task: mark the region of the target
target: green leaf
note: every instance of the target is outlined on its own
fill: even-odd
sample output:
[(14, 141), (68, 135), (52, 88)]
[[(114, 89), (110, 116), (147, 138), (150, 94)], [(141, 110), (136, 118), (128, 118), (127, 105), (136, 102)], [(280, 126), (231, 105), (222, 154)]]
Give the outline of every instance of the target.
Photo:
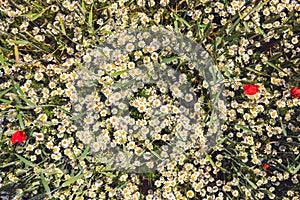
[(58, 109), (63, 112), (67, 114), (69, 114), (71, 113), (60, 106), (57, 106), (57, 110)]
[(94, 75), (94, 73), (85, 67), (80, 63), (79, 65), (78, 63), (78, 67), (82, 69), (80, 70), (82, 70), (88, 74), (90, 75)]
[(279, 71), (281, 71), (285, 73), (285, 72), (274, 64), (270, 62), (267, 62), (268, 65)]
[(211, 22), (209, 22), (205, 27), (204, 32), (203, 30), (203, 35), (202, 40), (203, 40), (209, 36), (211, 32), (212, 28), (211, 26)]
[(249, 67), (246, 67), (247, 70), (251, 71), (260, 75), (262, 75), (266, 76), (271, 77), (270, 75), (256, 70)]
[(102, 171), (100, 173), (108, 177), (111, 177), (112, 178), (117, 176), (111, 173), (109, 173)]
[(229, 138), (227, 136), (225, 137), (214, 146), (218, 146), (223, 143)]
[(4, 59), (2, 52), (0, 55), (0, 61), (1, 65), (4, 65), (5, 60)]
[(175, 15), (176, 19), (183, 23), (184, 24), (189, 28), (191, 28), (191, 25), (184, 19), (180, 17), (174, 13), (173, 14)]
[(232, 83), (234, 81), (233, 78), (232, 78), (230, 73), (227, 67), (223, 67), (225, 68), (225, 76), (229, 78)]
[(300, 169), (300, 164), (295, 168), (293, 168), (295, 169), (291, 171), (292, 174), (296, 174)]
[(168, 63), (181, 57), (179, 56), (174, 56), (176, 57), (164, 58), (162, 61), (162, 63)]
[[(213, 108), (211, 114), (209, 124), (208, 126), (211, 127), (212, 124), (214, 119), (215, 110)], [(206, 117), (206, 119), (207, 119), (207, 118)]]
[(128, 164), (130, 163), (129, 159), (128, 152), (124, 143), (122, 144), (123, 148), (123, 151), (125, 155), (126, 161), (126, 168), (128, 168)]
[(265, 37), (267, 37), (267, 35), (259, 26), (258, 24), (257, 27), (256, 27), (259, 33), (263, 35)]
[(252, 188), (257, 189), (257, 188), (256, 184), (252, 182), (252, 181), (245, 177), (246, 181), (250, 184)]
[(30, 110), (35, 108), (32, 106), (23, 106), (18, 105), (14, 106), (18, 109), (23, 110)]
[(0, 98), (5, 94), (11, 90), (13, 88), (11, 87), (9, 88), (8, 88), (0, 92)]
[(266, 1), (264, 1), (254, 7), (253, 9), (248, 12), (246, 16), (247, 16), (255, 12), (261, 8), (267, 3), (269, 2)]
[(86, 156), (90, 148), (91, 144), (90, 142), (80, 157), (82, 159), (84, 159)]
[(16, 44), (25, 45), (30, 44), (30, 42), (29, 41), (21, 40), (11, 40), (9, 41)]
[(215, 46), (215, 51), (221, 43), (223, 38), (221, 37), (217, 37), (216, 39)]
[(81, 6), (84, 13), (85, 15), (86, 10), (84, 0), (82, 0), (82, 2)]
[(14, 87), (16, 88), (20, 95), (24, 96), (24, 92), (22, 91), (19, 85), (20, 84), (14, 83)]
[(72, 177), (68, 180), (63, 183), (62, 186), (63, 187), (69, 186), (70, 185), (76, 181), (84, 176), (84, 174), (79, 174), (79, 175)]
[(149, 149), (152, 154), (156, 156), (159, 160), (164, 161), (166, 160), (162, 158), (161, 158), (159, 154), (158, 154), (154, 151), (150, 149)]
[(61, 30), (64, 35), (66, 35), (66, 33), (64, 25), (62, 19), (60, 17), (60, 24)]
[(24, 97), (25, 96), (18, 96), (29, 105), (35, 107), (37, 107), (37, 105)]
[(247, 23), (244, 21), (243, 23), (247, 31), (247, 32), (251, 32), (251, 31)]
[(119, 75), (123, 74), (131, 70), (129, 69), (125, 69), (127, 70), (118, 71), (111, 74), (111, 77), (115, 77)]
[(91, 28), (93, 29), (93, 6), (92, 4), (91, 9), (89, 13), (88, 23)]
[(116, 170), (115, 168), (112, 168), (108, 165), (104, 167), (101, 171), (108, 172), (112, 172)]
[(255, 133), (255, 132), (248, 128), (244, 126), (237, 124), (235, 126), (244, 130), (248, 132)]
[(20, 127), (23, 131), (25, 128), (21, 114), (19, 113), (17, 116), (17, 118), (19, 122)]
[(44, 8), (40, 13), (37, 13), (31, 16), (33, 17), (29, 20), (31, 21), (34, 21), (40, 17), (45, 13), (43, 12), (45, 12), (51, 7), (46, 7), (48, 8)]
[(4, 99), (0, 99), (0, 101), (10, 105), (10, 103), (11, 105), (13, 101), (8, 100)]
[(215, 168), (216, 168), (216, 166), (212, 159), (210, 155), (206, 153), (206, 159), (208, 159), (211, 165)]
[(178, 31), (178, 23), (176, 19), (174, 22), (175, 31)]
[(103, 23), (103, 25), (98, 27), (93, 33), (93, 35), (100, 31), (101, 32), (111, 34), (113, 33), (110, 31), (104, 30), (102, 29), (104, 25), (105, 26), (107, 23), (108, 25), (108, 19), (107, 21)]
[(75, 121), (81, 118), (83, 118), (81, 117), (85, 115), (85, 113), (80, 113), (82, 114), (74, 115), (71, 117), (71, 120)]
[(0, 166), (0, 168), (4, 168), (12, 165), (15, 165), (15, 162), (9, 162), (11, 163), (7, 163)]
[(207, 26), (207, 24), (198, 24), (198, 27), (201, 28), (206, 28)]
[[(286, 136), (287, 136), (287, 132), (285, 128), (285, 126), (280, 116), (280, 121), (281, 127), (283, 131), (283, 135)], [(279, 112), (278, 109), (277, 112)]]
[(36, 2), (32, 1), (31, 0), (31, 4), (32, 4), (36, 7), (41, 8), (39, 9), (43, 9), (43, 6)]
[(38, 186), (34, 186), (30, 187), (29, 188), (24, 191), (26, 192), (30, 192), (34, 190), (35, 190), (40, 187), (39, 184)]
[(42, 171), (40, 177), (41, 175), (41, 180), (46, 192), (48, 192), (46, 193), (50, 196), (51, 193), (50, 188), (44, 176), (43, 172)]
[(36, 165), (32, 163), (32, 162), (17, 154), (15, 154), (19, 159), (27, 165), (33, 167), (37, 166)]
[(228, 35), (232, 33), (235, 29), (239, 23), (241, 19), (239, 17), (234, 23), (230, 29), (228, 33)]

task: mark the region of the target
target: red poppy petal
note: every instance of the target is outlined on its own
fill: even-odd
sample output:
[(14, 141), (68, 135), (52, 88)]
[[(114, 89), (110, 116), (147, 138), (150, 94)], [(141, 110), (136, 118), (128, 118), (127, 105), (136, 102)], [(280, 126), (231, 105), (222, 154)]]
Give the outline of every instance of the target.
[(243, 86), (244, 90), (248, 90), (250, 86), (251, 85), (246, 84), (248, 85), (245, 85)]
[(26, 139), (27, 138), (26, 133), (25, 133), (22, 131), (16, 131), (12, 136), (11, 140), (12, 144), (24, 142)]
[(248, 95), (253, 95), (257, 93), (259, 89), (259, 86), (257, 85), (249, 84), (245, 84), (244, 87), (244, 93)]

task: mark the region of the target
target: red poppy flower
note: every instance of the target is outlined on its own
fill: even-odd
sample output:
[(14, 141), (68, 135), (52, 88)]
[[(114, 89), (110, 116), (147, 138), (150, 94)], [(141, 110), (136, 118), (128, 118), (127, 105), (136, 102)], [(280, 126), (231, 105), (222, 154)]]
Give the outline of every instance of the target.
[(16, 143), (20, 143), (25, 141), (27, 136), (26, 135), (23, 131), (16, 131), (12, 136), (11, 141), (13, 145)]
[(292, 89), (291, 87), (290, 94), (295, 98), (299, 98), (300, 96), (300, 89), (297, 87), (293, 87)]
[(263, 166), (264, 170), (266, 170), (270, 168), (270, 164), (266, 163), (265, 162)]
[(250, 84), (246, 84), (242, 87), (244, 88), (244, 93), (248, 95), (253, 95), (257, 93), (259, 89), (259, 86), (258, 85)]

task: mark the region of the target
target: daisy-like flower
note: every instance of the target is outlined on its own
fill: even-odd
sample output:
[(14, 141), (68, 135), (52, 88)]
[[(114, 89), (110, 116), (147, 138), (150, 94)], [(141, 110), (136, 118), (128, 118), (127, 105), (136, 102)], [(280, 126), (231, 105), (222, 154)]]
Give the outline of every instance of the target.
[(47, 121), (48, 118), (46, 114), (40, 114), (37, 119), (38, 120), (42, 121), (43, 122)]
[(39, 72), (35, 74), (34, 79), (37, 81), (41, 81), (42, 80), (44, 76), (43, 73)]
[(188, 198), (193, 198), (194, 196), (194, 192), (191, 190), (190, 190), (186, 193)]

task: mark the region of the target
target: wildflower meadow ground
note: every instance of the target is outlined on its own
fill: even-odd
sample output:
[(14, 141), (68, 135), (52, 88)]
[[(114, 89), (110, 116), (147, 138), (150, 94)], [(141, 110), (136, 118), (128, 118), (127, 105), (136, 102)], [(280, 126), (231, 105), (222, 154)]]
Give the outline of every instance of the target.
[(261, 199), (300, 200), (300, 67), (300, 2), (296, 0), (214, 0), (13, 0), (0, 0), (0, 199), (41, 200), (129, 199), (134, 200), (182, 199), (209, 200)]

